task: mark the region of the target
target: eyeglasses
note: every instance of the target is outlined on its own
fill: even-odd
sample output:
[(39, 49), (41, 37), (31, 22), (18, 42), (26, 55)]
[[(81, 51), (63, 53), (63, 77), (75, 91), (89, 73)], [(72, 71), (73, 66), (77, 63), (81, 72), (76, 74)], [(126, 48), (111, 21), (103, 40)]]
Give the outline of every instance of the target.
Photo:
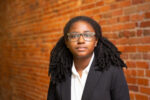
[(82, 34), (82, 38), (83, 37), (85, 41), (92, 41), (94, 36), (95, 36), (95, 33), (93, 32), (86, 32), (82, 33), (76, 32), (70, 32), (72, 33), (67, 33), (67, 34), (69, 41), (75, 42), (79, 40), (79, 39)]

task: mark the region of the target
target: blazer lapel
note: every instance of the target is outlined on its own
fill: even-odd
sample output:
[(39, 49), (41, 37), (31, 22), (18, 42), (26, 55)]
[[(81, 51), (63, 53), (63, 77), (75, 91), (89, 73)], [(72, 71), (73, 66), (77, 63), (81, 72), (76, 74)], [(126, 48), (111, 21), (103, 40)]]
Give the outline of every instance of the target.
[(67, 76), (66, 81), (61, 84), (61, 88), (62, 98), (61, 100), (71, 100), (71, 76)]
[(92, 100), (91, 96), (92, 98), (92, 94), (94, 90), (95, 89), (99, 79), (100, 79), (101, 72), (100, 71), (96, 71), (94, 67), (95, 67), (95, 59), (94, 59), (89, 72), (86, 82), (83, 93), (82, 98), (82, 100)]

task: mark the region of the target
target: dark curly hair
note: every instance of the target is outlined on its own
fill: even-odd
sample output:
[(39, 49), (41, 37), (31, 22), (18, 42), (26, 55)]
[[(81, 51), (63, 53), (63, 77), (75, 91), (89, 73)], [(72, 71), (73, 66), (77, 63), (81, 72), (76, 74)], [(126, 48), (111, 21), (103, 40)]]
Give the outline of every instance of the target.
[(117, 48), (107, 39), (104, 37), (102, 37), (102, 34), (100, 25), (95, 21), (89, 17), (83, 16), (78, 16), (73, 18), (65, 25), (64, 30), (64, 36), (60, 38), (60, 39), (56, 45), (51, 52), (49, 68), (49, 75), (51, 76), (51, 80), (55, 85), (55, 83), (64, 81), (66, 77), (66, 75), (71, 75), (71, 70), (73, 59), (73, 57), (71, 53), (67, 47), (66, 48), (65, 40), (67, 40), (67, 35), (65, 35), (69, 32), (70, 28), (73, 24), (74, 23), (78, 21), (84, 21), (90, 24), (93, 28), (96, 34), (96, 39), (97, 37), (98, 41), (97, 45), (94, 50), (96, 62), (96, 66), (95, 70), (104, 71), (108, 69), (111, 65), (113, 65), (119, 68), (126, 67), (127, 67), (126, 65), (120, 57), (121, 52), (119, 52)]

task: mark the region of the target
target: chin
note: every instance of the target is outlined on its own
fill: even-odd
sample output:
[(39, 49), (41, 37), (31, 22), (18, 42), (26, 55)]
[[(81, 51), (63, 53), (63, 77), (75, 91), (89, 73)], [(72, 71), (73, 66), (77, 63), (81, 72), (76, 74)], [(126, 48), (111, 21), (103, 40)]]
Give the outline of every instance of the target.
[(93, 55), (85, 53), (78, 53), (80, 54), (76, 54), (75, 57), (78, 58), (85, 58)]

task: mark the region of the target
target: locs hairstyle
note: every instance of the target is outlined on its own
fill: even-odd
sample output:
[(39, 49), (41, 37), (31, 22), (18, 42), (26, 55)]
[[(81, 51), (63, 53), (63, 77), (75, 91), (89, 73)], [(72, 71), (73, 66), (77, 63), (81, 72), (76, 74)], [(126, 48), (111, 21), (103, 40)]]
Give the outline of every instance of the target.
[(68, 21), (64, 28), (64, 36), (60, 38), (56, 45), (51, 52), (49, 68), (49, 74), (51, 77), (51, 82), (54, 84), (64, 81), (67, 76), (70, 75), (71, 75), (71, 70), (73, 59), (73, 57), (71, 53), (68, 48), (67, 48), (65, 44), (65, 39), (67, 42), (68, 38), (66, 34), (69, 32), (69, 31), (71, 27), (75, 22), (80, 21), (84, 21), (90, 24), (93, 28), (96, 34), (96, 39), (97, 37), (98, 41), (97, 45), (94, 50), (96, 63), (95, 68), (95, 70), (103, 71), (107, 70), (110, 66), (114, 66), (119, 68), (126, 67), (126, 65), (120, 57), (120, 53), (121, 54), (115, 46), (107, 39), (102, 36), (101, 28), (99, 24), (95, 21), (89, 17), (83, 16), (77, 16)]

